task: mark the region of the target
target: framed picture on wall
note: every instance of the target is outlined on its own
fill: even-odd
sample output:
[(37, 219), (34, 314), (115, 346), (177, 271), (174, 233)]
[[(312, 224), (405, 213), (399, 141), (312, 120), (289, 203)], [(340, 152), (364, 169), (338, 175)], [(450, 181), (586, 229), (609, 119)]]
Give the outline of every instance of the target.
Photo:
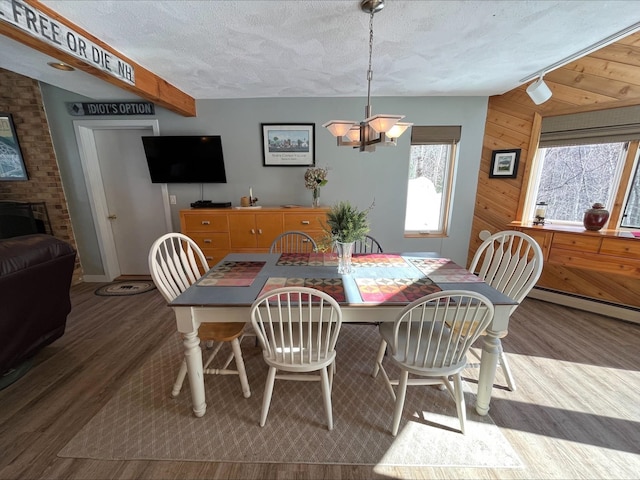
[(14, 125), (11, 114), (7, 113), (0, 113), (0, 181), (22, 181), (29, 180), (16, 134)]
[(283, 124), (261, 123), (262, 131), (263, 166), (315, 166), (315, 123)]
[(492, 159), (489, 177), (492, 178), (516, 178), (518, 165), (521, 149), (512, 149), (510, 150), (494, 150), (492, 153)]

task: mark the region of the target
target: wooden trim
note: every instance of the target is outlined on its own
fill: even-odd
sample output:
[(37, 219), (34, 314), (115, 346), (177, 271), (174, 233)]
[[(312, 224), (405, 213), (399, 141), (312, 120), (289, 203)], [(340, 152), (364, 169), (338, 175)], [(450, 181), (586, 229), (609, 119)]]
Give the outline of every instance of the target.
[(636, 140), (629, 143), (624, 165), (619, 182), (618, 182), (613, 204), (608, 222), (608, 228), (618, 228), (622, 217), (626, 193), (629, 187), (635, 168), (635, 160), (638, 154), (638, 148), (640, 144), (640, 141)]
[(24, 3), (46, 14), (60, 23), (90, 40), (105, 50), (110, 52), (128, 63), (135, 69), (135, 85), (131, 85), (95, 67), (64, 51), (58, 49), (31, 35), (17, 27), (6, 22), (0, 22), (0, 34), (25, 45), (44, 54), (55, 58), (117, 87), (151, 101), (161, 106), (184, 116), (191, 117), (196, 116), (195, 100), (191, 97), (114, 49), (105, 43), (36, 0), (23, 0)]
[(542, 123), (542, 117), (537, 111), (534, 115), (532, 125), (531, 134), (529, 138), (529, 143), (526, 160), (524, 164), (524, 169), (516, 215), (516, 218), (523, 219), (524, 211), (527, 203), (527, 199), (532, 172), (535, 164)]
[(534, 287), (528, 297), (545, 301), (589, 312), (608, 316), (617, 319), (640, 324), (640, 309), (631, 307), (627, 308), (577, 295), (570, 295), (562, 292)]

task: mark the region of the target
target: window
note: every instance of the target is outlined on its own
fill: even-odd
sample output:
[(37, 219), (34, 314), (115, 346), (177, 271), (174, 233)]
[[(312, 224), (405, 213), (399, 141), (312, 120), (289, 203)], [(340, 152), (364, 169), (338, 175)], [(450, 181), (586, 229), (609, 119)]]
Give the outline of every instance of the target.
[(412, 129), (412, 142), (410, 155), (405, 222), (405, 236), (445, 235), (447, 231), (448, 217), (450, 206), (452, 179), (456, 154), (456, 145), (460, 138), (461, 127), (457, 126), (423, 127), (415, 125)]
[[(548, 204), (546, 215), (548, 221), (582, 223), (584, 212), (597, 202), (602, 203), (610, 210), (612, 208), (621, 171), (625, 161), (628, 143), (620, 142), (543, 148), (539, 149), (537, 161), (538, 168), (537, 183), (534, 187), (537, 192), (533, 203), (544, 202)], [(533, 218), (533, 210), (529, 209), (528, 218)]]
[(638, 140), (640, 136), (640, 106), (617, 108), (542, 118), (541, 133), (537, 154), (531, 166), (531, 172), (523, 214), (523, 222), (533, 219), (536, 202), (547, 202), (546, 220), (553, 223), (572, 223), (581, 225), (585, 211), (597, 202), (604, 204), (611, 213), (612, 223), (608, 228), (640, 226), (640, 182), (636, 157), (638, 153)]
[(640, 228), (640, 162), (636, 160), (635, 172), (634, 172), (627, 199), (623, 212), (621, 224), (621, 227), (636, 228)]

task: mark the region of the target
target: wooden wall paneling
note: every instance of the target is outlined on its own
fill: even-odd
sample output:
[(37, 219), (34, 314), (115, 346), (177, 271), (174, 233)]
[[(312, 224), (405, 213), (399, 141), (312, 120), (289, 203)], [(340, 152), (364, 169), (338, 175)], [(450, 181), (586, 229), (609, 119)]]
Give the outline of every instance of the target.
[[(624, 81), (577, 72), (572, 69), (565, 68), (561, 68), (551, 73), (548, 79), (545, 77), (549, 84), (556, 84), (556, 89), (560, 89), (563, 86), (573, 88), (573, 93), (581, 99), (581, 103), (587, 102), (591, 103), (591, 99), (597, 102), (610, 102), (616, 100), (622, 100), (631, 97), (637, 97), (640, 93), (640, 86)], [(588, 98), (585, 94), (585, 91), (589, 93)]]
[(636, 70), (640, 65), (633, 65), (617, 63), (603, 62), (599, 58), (585, 57), (565, 67), (565, 69), (605, 78), (615, 79), (633, 84), (638, 81), (636, 74)]
[[(480, 244), (478, 233), (484, 229), (494, 232), (506, 229), (514, 218), (521, 219), (524, 203), (523, 199), (539, 135), (539, 125), (542, 118), (547, 116), (635, 105), (640, 105), (640, 32), (630, 36), (546, 75), (545, 80), (553, 91), (552, 99), (540, 105), (535, 105), (526, 93), (524, 85), (498, 96), (490, 97), (488, 107), (480, 169), (478, 173), (478, 183), (476, 203), (469, 247), (469, 262)], [(547, 262), (538, 285), (560, 291), (624, 305), (640, 306), (640, 282), (632, 278), (611, 273), (607, 274), (591, 270), (571, 268)], [(527, 155), (521, 154), (517, 178), (499, 183), (499, 187), (488, 177), (491, 159), (491, 150), (521, 148)], [(519, 198), (516, 206), (513, 199), (516, 194)], [(623, 201), (617, 196), (616, 202)]]

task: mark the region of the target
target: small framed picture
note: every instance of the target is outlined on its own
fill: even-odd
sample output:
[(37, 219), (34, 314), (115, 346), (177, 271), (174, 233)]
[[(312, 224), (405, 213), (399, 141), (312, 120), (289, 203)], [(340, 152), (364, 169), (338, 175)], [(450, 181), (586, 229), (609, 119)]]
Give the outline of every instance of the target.
[(11, 114), (7, 113), (0, 113), (0, 181), (24, 181), (29, 180), (16, 134), (14, 125)]
[(315, 166), (315, 123), (283, 124), (261, 123), (262, 131), (263, 166)]
[(512, 149), (508, 150), (494, 150), (492, 153), (492, 159), (489, 177), (492, 178), (516, 178), (517, 174), (518, 165), (521, 149)]

